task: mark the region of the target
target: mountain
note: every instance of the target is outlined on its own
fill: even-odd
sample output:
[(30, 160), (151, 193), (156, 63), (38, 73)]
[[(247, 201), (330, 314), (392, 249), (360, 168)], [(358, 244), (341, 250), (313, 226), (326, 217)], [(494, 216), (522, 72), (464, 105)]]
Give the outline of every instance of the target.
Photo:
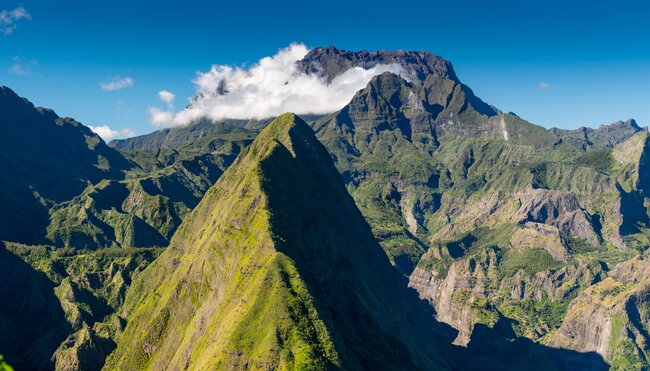
[[(532, 142), (534, 147), (550, 148), (560, 140), (540, 127), (528, 123), (514, 115), (498, 113), (474, 96), (458, 82), (433, 75), (428, 76), (424, 85), (413, 84), (392, 73), (385, 73), (376, 77), (352, 98), (351, 102), (339, 111), (323, 118), (313, 125), (319, 139), (329, 150), (358, 204), (402, 272), (409, 274), (428, 244), (423, 234), (428, 232), (424, 222), (427, 213), (433, 213), (441, 206), (441, 182), (446, 182), (455, 189), (462, 183), (451, 179), (453, 169), (447, 170), (441, 160), (442, 149), (458, 145), (463, 138), (485, 138), (496, 143), (504, 142), (523, 145)], [(471, 165), (472, 158), (467, 163), (455, 165), (461, 167)]]
[(95, 134), (88, 128), (70, 118), (61, 118), (51, 110), (35, 107), (25, 99), (21, 98), (8, 88), (0, 86), (0, 123), (3, 135), (0, 136), (0, 202), (3, 206), (0, 210), (0, 240), (18, 241), (32, 243), (42, 243), (45, 239), (45, 228), (49, 222), (48, 209), (52, 204), (68, 200), (80, 193), (89, 185), (106, 178), (123, 179), (125, 171), (132, 167), (131, 163), (115, 150), (109, 147)]
[(179, 149), (189, 142), (204, 138), (219, 138), (226, 139), (233, 134), (248, 132), (250, 127), (265, 126), (271, 120), (226, 120), (217, 123), (207, 120), (200, 120), (192, 125), (163, 129), (148, 134), (125, 139), (114, 140), (109, 143), (111, 147), (126, 151), (143, 151), (151, 153), (155, 153), (163, 149)]
[(326, 48), (318, 47), (311, 50), (301, 60), (297, 61), (299, 71), (324, 77), (328, 83), (341, 74), (353, 67), (368, 69), (372, 68), (379, 64), (397, 64), (406, 70), (410, 77), (421, 82), (425, 81), (430, 76), (436, 76), (446, 79), (458, 81), (451, 63), (426, 51), (392, 51), (382, 50), (375, 52), (362, 51), (358, 52), (346, 51), (331, 46)]
[[(468, 344), (477, 325), (495, 326), (501, 319), (513, 320), (515, 334), (545, 343), (559, 329), (571, 302), (577, 294), (602, 279), (620, 262), (646, 250), (648, 221), (645, 159), (649, 134), (631, 122), (587, 130), (591, 141), (585, 146), (569, 142), (567, 133), (557, 133), (529, 123), (512, 114), (482, 114), (472, 108), (472, 102), (461, 95), (454, 99), (454, 89), (441, 90), (442, 84), (421, 87), (393, 74), (387, 73), (376, 77), (341, 110), (313, 124), (319, 140), (328, 148), (350, 192), (392, 261), (424, 299), (429, 300), (436, 310), (438, 319), (459, 329), (458, 344)], [(452, 98), (436, 106), (426, 99), (450, 93)], [(604, 353), (597, 349), (585, 348), (580, 351), (598, 351), (607, 360), (612, 349)]]
[(417, 298), (408, 292), (373, 237), (368, 226), (344, 188), (325, 148), (320, 144), (307, 124), (293, 114), (285, 114), (273, 121), (238, 158), (210, 190), (174, 236), (169, 248), (140, 277), (129, 291), (125, 308), (128, 324), (107, 364), (107, 368), (135, 369), (167, 367), (196, 368), (266, 368), (427, 369), (447, 368), (447, 364), (440, 354), (432, 323), (426, 319)]
[(602, 125), (595, 129), (583, 127), (573, 130), (567, 130), (554, 128), (548, 130), (558, 136), (563, 140), (571, 144), (577, 148), (585, 149), (596, 146), (612, 147), (628, 139), (636, 133), (643, 130), (634, 119), (628, 119), (626, 122), (620, 121), (607, 125)]
[(107, 249), (91, 252), (81, 252), (49, 246), (34, 246), (0, 242), (0, 280), (8, 284), (0, 285), (0, 351), (16, 370), (101, 370), (105, 356), (115, 347), (112, 337), (121, 327), (120, 319), (112, 314), (122, 305), (126, 290), (130, 284), (132, 276), (148, 265), (160, 252), (155, 249)]
[(193, 134), (191, 146), (178, 145), (158, 149), (155, 153), (143, 151), (119, 151), (109, 146), (87, 127), (70, 118), (60, 118), (51, 110), (36, 107), (3, 86), (0, 90), (0, 121), (3, 134), (0, 139), (0, 171), (3, 175), (0, 184), (0, 240), (30, 244), (44, 244), (81, 249), (94, 249), (113, 246), (132, 247), (153, 247), (166, 246), (174, 231), (203, 195), (246, 145), (250, 143), (256, 132), (229, 124), (210, 125), (210, 135)]
[[(450, 63), (429, 53), (400, 51), (352, 52), (331, 48), (316, 48), (298, 63), (301, 70), (330, 81), (349, 68), (399, 62), (406, 73), (377, 75), (339, 111), (307, 121), (324, 149), (300, 120), (289, 115), (276, 122), (227, 120), (214, 124), (205, 121), (106, 144), (82, 125), (34, 106), (6, 90), (0, 109), (0, 126), (7, 132), (1, 156), (3, 212), (0, 221), (8, 243), (0, 244), (0, 280), (19, 283), (0, 289), (0, 333), (18, 334), (0, 342), (0, 352), (17, 368), (97, 369), (117, 346), (106, 367), (135, 368), (134, 364), (225, 365), (232, 368), (295, 365), (391, 368), (522, 369), (647, 369), (649, 320), (646, 304), (650, 220), (649, 133), (633, 120), (578, 130), (547, 129), (486, 104), (462, 83)], [(170, 245), (151, 266), (160, 249), (147, 247)], [(53, 143), (70, 143), (59, 150)]]
[[(649, 240), (647, 170), (648, 132), (631, 120), (593, 129), (563, 130), (542, 128), (510, 113), (504, 113), (480, 101), (455, 77), (434, 73), (423, 79), (407, 79), (387, 72), (375, 78), (342, 109), (312, 124), (317, 136), (330, 153), (353, 198), (396, 268), (409, 279), (409, 285), (435, 308), (437, 318), (460, 331), (455, 343), (472, 347), (477, 328), (505, 326), (515, 334), (545, 344), (587, 352), (596, 352), (610, 363), (617, 354), (616, 365), (644, 364), (647, 350), (641, 337), (624, 334), (645, 333), (648, 322), (626, 320), (615, 330), (605, 321), (602, 330), (624, 337), (592, 346), (589, 338), (593, 332), (578, 330), (564, 336), (555, 335), (586, 324), (570, 325), (572, 311), (580, 297), (611, 274), (619, 264), (637, 255), (645, 256)], [(314, 51), (321, 58), (333, 60), (318, 63), (338, 65), (344, 51)], [(636, 344), (638, 352), (622, 352), (629, 340)], [(314, 68), (314, 74), (332, 70)], [(622, 318), (636, 318), (632, 312)]]
[(198, 203), (208, 189), (234, 160), (238, 153), (251, 142), (254, 136), (252, 132), (230, 126), (227, 131), (195, 140), (190, 145), (161, 149), (153, 153), (142, 151), (122, 151), (122, 155), (138, 165), (128, 172), (126, 179), (118, 181), (109, 179), (90, 186), (72, 200), (58, 204), (50, 209), (51, 221), (47, 229), (49, 241), (59, 246), (72, 246), (78, 248), (92, 248), (114, 246), (155, 247), (166, 246), (174, 232), (185, 217)]

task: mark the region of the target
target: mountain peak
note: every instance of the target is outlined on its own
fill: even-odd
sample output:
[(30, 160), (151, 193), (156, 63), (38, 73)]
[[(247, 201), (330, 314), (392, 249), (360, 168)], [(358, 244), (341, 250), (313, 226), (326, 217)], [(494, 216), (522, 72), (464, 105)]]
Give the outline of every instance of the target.
[(400, 366), (412, 369), (431, 369), (446, 366), (437, 352), (433, 326), (414, 295), (406, 290), (344, 186), (326, 150), (305, 122), (294, 114), (288, 113), (280, 116), (265, 128), (209, 191), (176, 233), (168, 249), (139, 278), (125, 304), (129, 322), (115, 352), (108, 361), (108, 368), (227, 368), (243, 368), (251, 364), (270, 369), (314, 369), (345, 368), (394, 369)]
[(634, 119), (631, 118), (625, 121), (620, 120), (609, 124), (605, 124), (601, 125), (596, 128), (582, 127), (572, 130), (553, 128), (549, 129), (550, 132), (558, 136), (572, 145), (579, 148), (586, 148), (592, 146), (597, 146), (612, 147), (624, 142), (630, 138), (635, 134), (646, 129), (640, 127)]
[(0, 105), (7, 110), (15, 110), (20, 107), (24, 109), (34, 109), (34, 105), (25, 98), (21, 97), (17, 94), (10, 88), (6, 86), (0, 86)]
[(299, 131), (304, 133), (305, 130), (312, 132), (307, 123), (294, 113), (288, 112), (279, 116), (270, 123), (267, 127), (268, 129), (262, 131), (260, 135), (276, 136), (280, 138), (284, 138), (291, 135), (293, 130)]
[[(272, 147), (280, 144), (288, 150), (294, 158), (302, 155), (313, 156), (313, 151), (320, 146), (313, 131), (305, 121), (294, 113), (284, 113), (275, 119), (259, 134), (257, 139), (251, 144), (254, 152), (261, 154), (266, 153), (268, 147)], [(304, 152), (309, 151), (310, 153)]]
[(369, 69), (380, 64), (398, 64), (404, 68), (415, 81), (423, 82), (428, 75), (435, 75), (457, 81), (458, 79), (450, 62), (427, 51), (381, 50), (373, 52), (363, 51), (347, 51), (330, 46), (326, 48), (320, 47), (312, 49), (302, 60), (298, 61), (299, 69), (304, 72), (324, 76), (329, 83), (337, 76), (353, 67), (358, 67)]

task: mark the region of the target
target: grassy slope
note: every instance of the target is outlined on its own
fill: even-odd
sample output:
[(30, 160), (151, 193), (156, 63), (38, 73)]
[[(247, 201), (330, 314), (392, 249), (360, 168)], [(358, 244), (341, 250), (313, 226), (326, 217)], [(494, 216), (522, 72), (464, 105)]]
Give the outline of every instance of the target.
[(288, 369), (345, 367), (350, 368), (370, 367), (381, 368), (409, 364), (416, 368), (444, 365), (428, 342), (428, 352), (422, 352), (406, 334), (416, 333), (408, 314), (393, 303), (408, 294), (399, 294), (399, 281), (342, 186), (325, 150), (317, 142), (305, 123), (291, 115), (283, 115), (267, 128), (213, 187), (176, 234), (170, 246), (129, 291), (125, 313), (129, 314), (129, 323), (106, 367), (110, 369), (157, 368), (163, 365), (177, 365), (181, 367), (268, 368)]

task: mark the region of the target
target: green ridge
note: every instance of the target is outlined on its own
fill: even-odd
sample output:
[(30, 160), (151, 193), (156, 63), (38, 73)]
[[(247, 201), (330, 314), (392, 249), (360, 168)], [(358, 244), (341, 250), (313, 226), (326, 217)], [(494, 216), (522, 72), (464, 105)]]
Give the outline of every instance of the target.
[[(285, 114), (273, 121), (239, 157), (212, 188), (176, 233), (168, 249), (142, 274), (129, 291), (124, 313), (128, 318), (128, 324), (107, 364), (106, 369), (158, 369), (162, 367), (200, 368), (307, 369), (345, 368), (349, 369), (442, 368), (445, 364), (436, 351), (432, 325), (421, 321), (416, 298), (407, 293), (352, 201), (345, 191), (327, 153), (307, 125), (293, 114)], [(409, 301), (415, 306), (403, 308)]]

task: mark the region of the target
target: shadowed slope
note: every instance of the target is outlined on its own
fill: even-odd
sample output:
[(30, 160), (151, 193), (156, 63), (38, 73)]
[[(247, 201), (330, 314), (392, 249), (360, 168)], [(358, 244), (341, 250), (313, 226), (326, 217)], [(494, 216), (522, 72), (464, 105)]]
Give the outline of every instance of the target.
[(20, 241), (30, 243), (38, 243), (43, 242), (48, 221), (48, 209), (52, 203), (68, 200), (80, 193), (90, 183), (95, 183), (104, 178), (123, 179), (124, 171), (134, 166), (118, 152), (108, 146), (88, 128), (72, 119), (59, 117), (51, 110), (34, 107), (27, 99), (21, 98), (8, 88), (0, 87), (0, 186), (0, 202), (3, 206), (0, 210), (0, 240)]

